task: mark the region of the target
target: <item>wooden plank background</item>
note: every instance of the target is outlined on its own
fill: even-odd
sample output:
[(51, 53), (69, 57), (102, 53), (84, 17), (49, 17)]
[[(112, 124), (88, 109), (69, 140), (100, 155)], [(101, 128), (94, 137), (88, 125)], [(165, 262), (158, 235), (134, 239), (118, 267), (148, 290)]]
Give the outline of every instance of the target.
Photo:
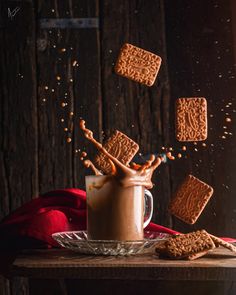
[[(79, 118), (83, 117), (98, 139), (102, 140), (104, 133), (107, 137), (113, 129), (119, 129), (140, 143), (140, 150), (144, 155), (161, 151), (162, 146), (173, 148), (176, 155), (179, 151), (184, 155), (181, 159), (163, 164), (154, 176), (154, 221), (181, 231), (187, 231), (198, 228), (205, 228), (217, 235), (235, 235), (236, 215), (235, 197), (236, 183), (234, 179), (236, 167), (235, 122), (235, 46), (235, 15), (232, 11), (233, 1), (227, 0), (191, 0), (152, 0), (148, 1), (134, 0), (127, 1), (121, 0), (74, 0), (66, 1), (52, 0), (44, 1), (40, 0), (14, 1), (0, 1), (0, 74), (1, 78), (0, 101), (0, 219), (19, 206), (39, 194), (56, 188), (71, 187), (84, 188), (84, 176), (87, 172), (81, 165), (77, 151), (86, 149), (91, 157), (95, 154), (94, 149), (84, 142), (78, 129)], [(178, 96), (204, 96), (208, 99), (209, 117), (209, 136), (205, 147), (200, 144), (186, 144), (187, 152), (182, 152), (182, 145), (174, 139), (174, 102)], [(195, 226), (189, 226), (171, 217), (166, 210), (172, 194), (187, 173), (195, 175), (213, 186), (215, 190), (214, 196)], [(115, 75), (113, 68), (119, 49), (125, 41), (159, 54), (163, 59), (161, 70), (155, 85), (149, 88)], [(99, 28), (75, 29), (45, 29), (40, 27), (40, 20), (46, 18), (77, 18), (79, 17), (97, 17), (99, 21)], [(0, 285), (6, 294), (15, 293), (20, 282), (10, 283), (2, 279)], [(8, 17), (8, 10), (12, 11), (19, 6), (19, 10), (14, 17)], [(232, 123), (225, 123), (225, 117), (231, 117)]]

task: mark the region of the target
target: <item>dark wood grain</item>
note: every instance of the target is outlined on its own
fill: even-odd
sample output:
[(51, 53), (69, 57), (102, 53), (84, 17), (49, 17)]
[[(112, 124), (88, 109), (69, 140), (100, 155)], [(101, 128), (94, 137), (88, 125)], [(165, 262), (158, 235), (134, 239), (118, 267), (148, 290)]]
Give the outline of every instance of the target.
[(221, 248), (216, 250), (204, 257), (194, 261), (174, 260), (166, 260), (160, 259), (152, 253), (148, 254), (130, 257), (94, 256), (81, 255), (63, 250), (39, 251), (27, 253), (17, 258), (13, 264), (12, 273), (15, 276), (24, 276), (38, 278), (69, 278), (92, 279), (99, 279), (154, 280), (202, 280), (209, 281), (207, 280), (233, 281), (236, 277), (236, 257), (227, 250)]
[[(1, 130), (0, 135), (0, 142), (1, 146), (0, 153), (0, 219), (13, 210), (36, 195), (38, 191), (38, 184), (37, 163), (38, 159), (37, 146), (37, 99), (35, 70), (36, 66), (35, 57), (35, 18), (33, 5), (31, 1), (20, 3), (16, 1), (1, 1), (1, 14), (4, 19), (0, 32), (0, 36), (1, 44), (5, 45), (0, 47), (0, 66), (1, 84), (0, 93), (1, 97), (0, 102), (1, 106), (0, 111), (1, 115), (0, 126)], [(18, 5), (20, 9), (13, 19), (8, 18), (8, 7), (12, 10)]]
[[(188, 231), (199, 228), (204, 228), (217, 235), (235, 235), (235, 209), (236, 204), (234, 196), (236, 185), (234, 178), (234, 172), (236, 165), (236, 154), (235, 141), (232, 135), (224, 134), (225, 131), (234, 135), (236, 130), (235, 119), (235, 94), (236, 90), (235, 75), (235, 60), (233, 46), (232, 32), (234, 20), (231, 19), (230, 1), (190, 1), (165, 1), (166, 23), (166, 30), (171, 91), (171, 102), (170, 106), (172, 139), (174, 149), (176, 153), (181, 152), (185, 157), (171, 164), (171, 180), (173, 193), (186, 175), (190, 173), (211, 185), (214, 189), (213, 197), (194, 226), (188, 226), (175, 218), (173, 227), (181, 231)], [(175, 140), (174, 127), (174, 102), (179, 97), (201, 96), (206, 97), (208, 104), (208, 125), (209, 133), (205, 148), (201, 143), (179, 143)], [(185, 153), (180, 151), (183, 145), (188, 147)], [(226, 117), (232, 118), (232, 124), (225, 121)], [(229, 102), (233, 105), (226, 107)], [(223, 129), (224, 125), (228, 129)]]
[[(134, 1), (102, 1), (100, 6), (101, 24), (101, 35), (102, 97), (103, 130), (107, 136), (115, 129), (121, 130), (137, 142), (140, 146), (140, 152), (145, 155), (152, 153), (157, 153), (161, 151), (161, 146), (169, 144), (169, 94), (166, 58), (166, 46), (164, 33), (165, 29), (163, 5), (161, 1)], [(121, 46), (127, 42), (150, 51), (159, 55), (164, 59), (156, 82), (153, 87), (148, 87), (119, 76), (114, 73), (114, 66)], [(170, 225), (171, 221), (166, 209), (170, 194), (169, 171), (168, 167), (163, 165), (155, 175), (153, 181), (156, 185), (152, 192), (154, 196), (155, 211), (153, 220), (166, 225)]]
[(9, 280), (8, 280), (2, 276), (0, 276), (0, 290), (2, 295), (10, 295), (10, 284)]
[[(61, 188), (77, 186), (84, 189), (84, 182), (85, 168), (83, 168), (77, 151), (86, 149), (89, 155), (91, 149), (85, 142), (78, 130), (79, 118), (81, 117), (85, 118), (90, 128), (94, 130), (95, 137), (101, 132), (100, 103), (100, 70), (99, 65), (100, 61), (99, 50), (98, 29), (79, 29), (67, 28), (65, 29), (39, 29), (38, 39), (39, 99), (39, 175), (40, 191), (43, 192), (61, 187)], [(38, 7), (38, 14), (40, 19), (47, 18), (67, 18), (90, 17), (98, 17), (97, 1), (80, 1), (79, 5), (76, 1), (65, 2), (57, 1), (40, 1)], [(45, 47), (39, 45), (46, 43)], [(72, 142), (67, 142), (68, 137)], [(63, 107), (62, 103), (68, 103)]]
[[(101, 280), (97, 279), (87, 280), (73, 279), (63, 280), (49, 279), (45, 280), (45, 284), (42, 285), (43, 279), (30, 279), (30, 289), (33, 295), (38, 295), (45, 294), (50, 295), (54, 291), (58, 295), (64, 295), (91, 294), (95, 293), (98, 295), (110, 295), (112, 289), (112, 294), (117, 295), (123, 294), (126, 295), (142, 295), (147, 293), (175, 295), (176, 294), (188, 295), (193, 293), (193, 281), (180, 281), (176, 282), (168, 281), (132, 280)], [(198, 281), (194, 289), (197, 294), (206, 295), (211, 294), (220, 295), (224, 294), (231, 295), (235, 295), (235, 284), (228, 282), (225, 287), (222, 282), (214, 281)]]

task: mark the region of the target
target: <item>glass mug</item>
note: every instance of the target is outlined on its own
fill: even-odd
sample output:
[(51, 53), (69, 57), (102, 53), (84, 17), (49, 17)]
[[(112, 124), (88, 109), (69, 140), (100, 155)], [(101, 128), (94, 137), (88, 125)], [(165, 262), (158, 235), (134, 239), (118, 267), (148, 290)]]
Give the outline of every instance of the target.
[(141, 240), (144, 238), (143, 234), (143, 230), (149, 223), (152, 217), (153, 209), (153, 199), (152, 194), (141, 185), (137, 185), (126, 187), (122, 186), (115, 178), (114, 176), (104, 175), (97, 176), (93, 175), (85, 177), (86, 187), (87, 211), (87, 227), (88, 239), (97, 240), (115, 240), (124, 241)]

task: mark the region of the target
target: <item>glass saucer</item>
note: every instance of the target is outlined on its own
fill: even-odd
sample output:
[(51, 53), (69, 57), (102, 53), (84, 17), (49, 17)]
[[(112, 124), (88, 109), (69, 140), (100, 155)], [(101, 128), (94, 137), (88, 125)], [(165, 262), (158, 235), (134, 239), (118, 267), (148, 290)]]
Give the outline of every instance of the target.
[(156, 244), (167, 239), (171, 235), (164, 233), (162, 233), (147, 231), (144, 232), (144, 240), (128, 241), (104, 240), (88, 240), (86, 231), (71, 231), (69, 232), (62, 232), (54, 233), (51, 237), (55, 240), (63, 247), (83, 254), (102, 255), (112, 255), (114, 256), (119, 255), (123, 256), (139, 254), (144, 253), (150, 253), (154, 248)]

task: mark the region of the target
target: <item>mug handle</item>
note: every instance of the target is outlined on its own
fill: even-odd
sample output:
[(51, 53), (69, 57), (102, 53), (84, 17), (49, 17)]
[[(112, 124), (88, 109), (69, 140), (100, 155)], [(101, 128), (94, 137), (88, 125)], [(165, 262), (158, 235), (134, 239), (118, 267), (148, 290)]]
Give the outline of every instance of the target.
[(143, 228), (145, 228), (150, 222), (152, 217), (153, 211), (153, 197), (150, 191), (146, 189), (145, 188), (144, 195), (144, 223)]

